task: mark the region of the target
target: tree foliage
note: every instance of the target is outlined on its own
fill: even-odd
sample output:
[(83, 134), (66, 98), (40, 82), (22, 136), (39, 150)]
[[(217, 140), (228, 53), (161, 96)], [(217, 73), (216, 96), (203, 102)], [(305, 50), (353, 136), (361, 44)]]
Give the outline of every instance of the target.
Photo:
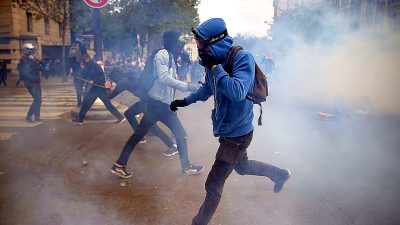
[(79, 33), (83, 33), (87, 31), (91, 31), (93, 27), (93, 23), (92, 8), (86, 5), (83, 0), (69, 0), (70, 12), (70, 23), (72, 40), (76, 34)]
[(12, 0), (13, 6), (18, 7), (30, 12), (37, 21), (45, 17), (46, 17), (55, 22), (63, 26), (63, 27), (67, 27), (69, 23), (69, 15), (68, 8), (64, 14), (64, 2), (66, 1), (60, 0)]
[(196, 26), (199, 22), (199, 17), (197, 11), (197, 7), (200, 1), (198, 0), (115, 0), (102, 10), (104, 42), (105, 47), (122, 51), (127, 50), (131, 50), (133, 46), (137, 46), (136, 37), (138, 33), (141, 37), (141, 45), (147, 45), (150, 51), (155, 48), (159, 47), (162, 33), (166, 30), (175, 29), (182, 31), (184, 33), (189, 33), (191, 27)]
[[(102, 28), (105, 48), (128, 54), (138, 50), (136, 36), (139, 34), (141, 38), (141, 46), (147, 45), (150, 51), (160, 46), (162, 33), (166, 30), (175, 29), (182, 31), (184, 33), (190, 33), (190, 28), (199, 24), (199, 18), (197, 10), (200, 0), (110, 0), (106, 7), (101, 9), (102, 19)], [(66, 21), (70, 25), (72, 34), (93, 32), (93, 20), (92, 9), (81, 0), (69, 0), (70, 12), (67, 12)], [(16, 4), (29, 11), (38, 19), (48, 16), (50, 19), (59, 23), (63, 21), (62, 4), (64, 0), (11, 0)]]

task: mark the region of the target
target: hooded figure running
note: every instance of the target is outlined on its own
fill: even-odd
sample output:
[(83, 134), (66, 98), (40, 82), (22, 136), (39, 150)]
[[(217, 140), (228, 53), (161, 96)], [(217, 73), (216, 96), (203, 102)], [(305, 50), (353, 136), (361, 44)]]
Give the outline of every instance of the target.
[(218, 206), (225, 181), (234, 169), (239, 175), (249, 175), (264, 176), (269, 178), (275, 183), (274, 192), (279, 192), (290, 175), (288, 170), (279, 168), (265, 163), (253, 160), (249, 160), (247, 156), (247, 149), (252, 140), (253, 134), (253, 103), (245, 98), (248, 93), (252, 93), (254, 80), (255, 68), (255, 62), (253, 57), (249, 52), (241, 50), (236, 54), (232, 62), (232, 77), (227, 73), (224, 68), (227, 57), (232, 47), (233, 39), (228, 35), (226, 26), (224, 20), (219, 18), (213, 18), (206, 21), (193, 30), (201, 61), (201, 65), (206, 68), (205, 84), (196, 91), (184, 99), (173, 101), (170, 106), (171, 110), (175, 111), (180, 107), (184, 107), (189, 105), (198, 101), (206, 101), (210, 96), (214, 96), (215, 107), (212, 111), (213, 132), (214, 136), (219, 137), (219, 141), (220, 145), (217, 152), (215, 161), (209, 174), (205, 184), (205, 188), (207, 192), (205, 199), (197, 215), (192, 219), (192, 225), (205, 225), (209, 223)]
[(128, 178), (132, 176), (131, 172), (127, 171), (127, 163), (129, 158), (135, 147), (157, 121), (164, 123), (173, 133), (176, 137), (177, 145), (182, 170), (182, 175), (193, 175), (201, 173), (204, 169), (204, 166), (191, 164), (189, 161), (188, 156), (186, 133), (176, 113), (169, 110), (169, 104), (175, 99), (175, 90), (186, 91), (193, 91), (197, 90), (197, 85), (177, 80), (176, 64), (174, 60), (175, 56), (179, 54), (181, 49), (179, 43), (180, 32), (176, 31), (168, 31), (163, 34), (163, 45), (164, 49), (159, 50), (155, 56), (153, 61), (154, 71), (152, 75), (155, 79), (153, 85), (148, 93), (147, 100), (147, 109), (138, 127), (126, 143), (118, 159), (111, 169), (112, 173), (123, 178)]

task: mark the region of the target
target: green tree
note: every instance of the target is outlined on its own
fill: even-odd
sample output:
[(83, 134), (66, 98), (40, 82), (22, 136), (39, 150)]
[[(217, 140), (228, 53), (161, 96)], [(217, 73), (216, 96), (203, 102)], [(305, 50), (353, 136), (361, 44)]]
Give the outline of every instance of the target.
[[(151, 52), (155, 48), (159, 47), (162, 33), (166, 30), (173, 29), (177, 29), (185, 33), (189, 33), (191, 27), (196, 26), (199, 22), (199, 17), (197, 11), (199, 0), (142, 0), (138, 1), (120, 0), (110, 1), (110, 4), (102, 10), (103, 15), (104, 35), (105, 47), (122, 50), (131, 49), (135, 46), (139, 46), (135, 38), (138, 33), (141, 37), (141, 45), (147, 45), (148, 51), (146, 52)], [(136, 52), (139, 49), (135, 48)]]
[(71, 36), (71, 40), (74, 40), (76, 34), (81, 34), (89, 31), (92, 30), (92, 24), (93, 20), (92, 13), (93, 15), (92, 8), (86, 5), (83, 0), (71, 0), (69, 1), (70, 5), (69, 4), (70, 12), (70, 22)]

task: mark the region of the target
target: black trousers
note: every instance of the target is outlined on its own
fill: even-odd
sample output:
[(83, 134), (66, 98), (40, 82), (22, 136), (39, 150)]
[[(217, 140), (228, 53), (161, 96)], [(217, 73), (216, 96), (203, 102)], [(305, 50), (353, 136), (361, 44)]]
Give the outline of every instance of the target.
[(147, 100), (148, 106), (147, 110), (144, 113), (144, 115), (133, 135), (129, 138), (124, 147), (116, 163), (120, 165), (127, 165), (127, 162), (135, 147), (138, 143), (147, 133), (154, 124), (158, 121), (163, 123), (172, 131), (176, 138), (179, 155), (182, 168), (186, 168), (190, 166), (187, 148), (186, 133), (176, 113), (170, 110), (169, 105), (165, 103), (159, 101), (153, 100)]
[(34, 86), (26, 84), (25, 83), (26, 88), (33, 98), (33, 101), (27, 113), (27, 118), (31, 118), (33, 114), (34, 115), (36, 119), (40, 118), (40, 111), (42, 100), (41, 86)]
[(7, 77), (6, 75), (0, 75), (0, 86), (3, 82), (5, 87), (7, 86), (7, 85), (6, 81)]
[[(137, 102), (131, 106), (126, 110), (124, 114), (131, 126), (134, 131), (137, 130), (139, 124), (138, 123), (135, 117), (135, 115), (137, 115), (141, 113), (145, 113), (147, 110), (147, 104), (146, 100), (140, 99), (141, 100)], [(171, 139), (161, 128), (157, 126), (157, 122), (150, 128), (150, 132), (151, 132), (162, 140), (168, 147), (172, 147), (174, 143)]]
[(107, 95), (107, 93), (106, 89), (94, 86), (92, 86), (89, 91), (85, 96), (83, 100), (81, 108), (79, 114), (79, 119), (83, 120), (85, 117), (88, 111), (94, 103), (97, 98), (100, 98), (101, 100), (104, 104), (107, 110), (111, 112), (115, 117), (119, 118), (123, 117), (122, 116), (119, 112), (112, 104)]
[(283, 175), (284, 170), (274, 166), (261, 162), (253, 160), (249, 160), (247, 156), (247, 149), (251, 142), (252, 141), (253, 131), (252, 131), (244, 136), (236, 137), (223, 137), (219, 138), (220, 145), (216, 155), (215, 161), (205, 183), (206, 195), (205, 199), (197, 214), (192, 221), (192, 225), (207, 225), (210, 221), (216, 210), (221, 198), (225, 181), (234, 169), (239, 175), (249, 175), (264, 176), (269, 178), (273, 181), (275, 181)]

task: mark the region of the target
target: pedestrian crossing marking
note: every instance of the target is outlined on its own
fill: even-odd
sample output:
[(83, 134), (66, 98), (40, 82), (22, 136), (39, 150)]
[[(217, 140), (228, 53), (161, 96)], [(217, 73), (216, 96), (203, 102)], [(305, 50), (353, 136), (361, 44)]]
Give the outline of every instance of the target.
[[(2, 128), (28, 128), (40, 125), (43, 122), (29, 122), (25, 120), (26, 115), (33, 100), (32, 96), (28, 92), (25, 88), (5, 88), (0, 90), (0, 141), (10, 138), (15, 133), (8, 133)], [(76, 106), (76, 98), (75, 91), (72, 85), (67, 84), (63, 86), (42, 86), (42, 94), (41, 117), (43, 120), (58, 119), (63, 114), (71, 111), (72, 108)]]
[(6, 140), (10, 138), (11, 136), (15, 134), (14, 132), (8, 133), (4, 132), (0, 132), (0, 141)]

